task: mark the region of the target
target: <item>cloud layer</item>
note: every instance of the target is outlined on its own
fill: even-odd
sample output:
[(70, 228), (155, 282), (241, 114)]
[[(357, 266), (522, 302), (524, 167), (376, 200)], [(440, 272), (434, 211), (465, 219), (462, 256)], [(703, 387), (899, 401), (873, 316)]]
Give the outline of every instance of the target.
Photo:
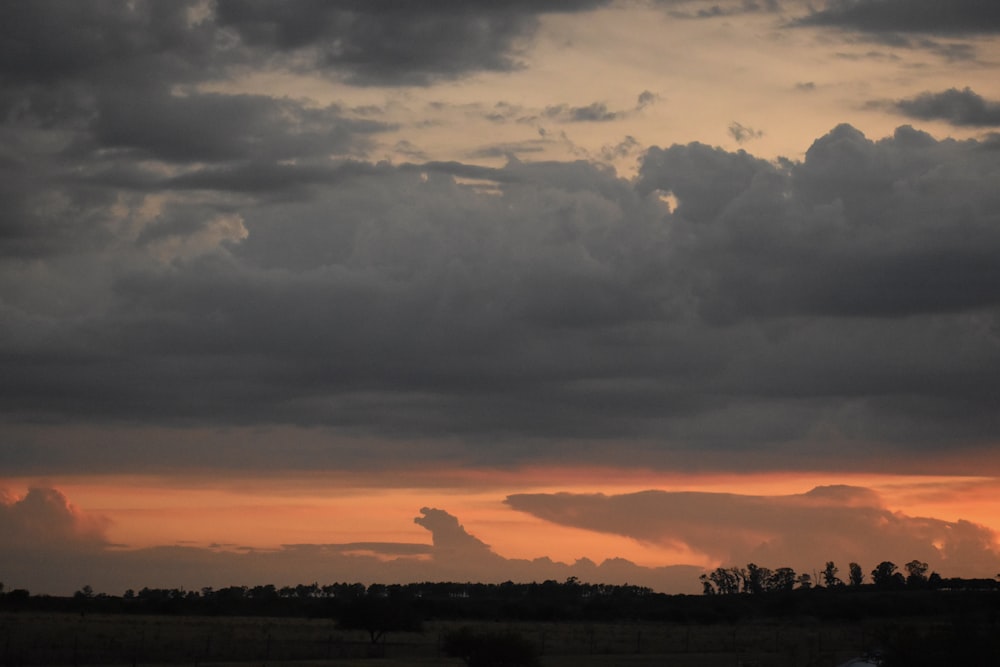
[(901, 563), (917, 558), (946, 573), (969, 573), (990, 571), (1000, 565), (997, 535), (985, 527), (965, 521), (952, 522), (910, 516), (884, 508), (877, 494), (868, 489), (844, 486), (818, 487), (804, 494), (785, 496), (754, 496), (719, 493), (651, 491), (622, 495), (586, 494), (520, 494), (509, 496), (506, 501), (512, 508), (558, 524), (626, 536), (642, 541), (688, 547), (725, 566), (754, 562), (769, 567), (786, 567), (807, 572), (832, 559), (845, 571), (848, 562), (857, 562), (868, 568), (886, 559)]
[[(124, 183), (114, 165), (78, 161), (67, 147), (48, 159), (73, 165), (27, 181), (8, 166), (3, 271), (5, 413), (32, 418), (217, 425), (281, 424), (332, 427), (346, 434), (420, 438), (465, 434), (474, 452), (480, 438), (621, 438), (712, 452), (767, 442), (779, 450), (809, 440), (810, 456), (824, 456), (831, 443), (889, 441), (902, 449), (947, 441), (953, 446), (984, 446), (999, 434), (1000, 358), (997, 335), (1000, 155), (989, 142), (940, 140), (906, 126), (877, 141), (844, 124), (816, 140), (801, 162), (770, 161), (697, 143), (647, 149), (634, 181), (593, 163), (508, 163), (503, 169), (448, 163), (390, 165), (359, 160), (286, 164), (281, 158), (300, 143), (321, 147), (339, 123), (337, 113), (263, 100), (202, 96), (198, 118), (217, 105), (236, 118), (211, 144), (174, 142), (169, 123), (186, 123), (187, 113), (164, 116), (160, 140), (89, 128), (90, 141), (113, 141), (117, 160), (191, 164), (179, 176), (147, 172), (139, 183)], [(272, 113), (288, 119), (279, 133), (254, 129)], [(484, 444), (480, 456), (515, 460), (518, 449), (492, 450)]]
[[(246, 88), (254, 76), (300, 77), (354, 91), (411, 84), (408, 90), (485, 71), (513, 71), (544, 22), (611, 6), (595, 0), (566, 3), (431, 3), (418, 10), (399, 3), (302, 2), (247, 2), (15, 3), (0, 8), (0, 137), (0, 359), (4, 373), (0, 410), (9, 425), (123, 424), (145, 429), (293, 427), (329, 429), (330, 439), (461, 443), (438, 451), (400, 445), (403, 459), (457, 455), (464, 461), (506, 464), (532, 458), (602, 461), (610, 441), (640, 464), (688, 466), (753, 451), (739, 466), (878, 465), (901, 452), (984, 451), (1000, 434), (1000, 409), (998, 155), (995, 138), (940, 140), (907, 125), (879, 138), (844, 123), (819, 136), (799, 159), (773, 159), (693, 141), (647, 147), (630, 134), (604, 146), (606, 160), (640, 157), (636, 175), (623, 176), (598, 159), (491, 164), (422, 160), (419, 145), (390, 139), (416, 162), (380, 160), (384, 139), (401, 128), (388, 110), (406, 95), (381, 105), (330, 101)], [(488, 144), (479, 157), (538, 148), (540, 120), (591, 129), (639, 118), (664, 96), (628, 82), (636, 106), (611, 101), (470, 103), (466, 111), (492, 127), (525, 127), (533, 139)], [(995, 104), (968, 88), (897, 99), (892, 108), (916, 118), (991, 126)], [(77, 465), (76, 442), (54, 443), (41, 425), (37, 437), (0, 443), (13, 473), (42, 461), (60, 471)], [(878, 28), (894, 2), (832, 3), (810, 15), (813, 23)], [(949, 3), (947, 8), (900, 14), (893, 30), (916, 31), (908, 17), (945, 15), (937, 24), (990, 28), (993, 12), (974, 3)], [(159, 447), (110, 459), (171, 466), (198, 465), (183, 448)], [(736, 142), (769, 136), (749, 117), (727, 126)], [(346, 461), (334, 447), (319, 459), (325, 465), (357, 465), (361, 447)], [(246, 460), (275, 465), (259, 442), (244, 445)], [(776, 3), (744, 3), (727, 8), (770, 16)], [(221, 437), (218, 451), (195, 458), (216, 463), (234, 457)], [(698, 16), (704, 2), (659, 3)], [(407, 134), (426, 129), (412, 118)]]

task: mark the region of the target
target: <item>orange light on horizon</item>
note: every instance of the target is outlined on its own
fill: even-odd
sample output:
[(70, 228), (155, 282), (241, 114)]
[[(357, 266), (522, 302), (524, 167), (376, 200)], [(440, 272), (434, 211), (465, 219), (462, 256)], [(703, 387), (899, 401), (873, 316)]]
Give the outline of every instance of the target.
[(616, 468), (533, 466), (515, 470), (426, 470), (393, 472), (388, 487), (378, 485), (384, 473), (315, 473), (235, 477), (73, 476), (45, 482), (13, 478), (0, 486), (19, 494), (29, 486), (53, 486), (62, 490), (77, 507), (112, 520), (106, 535), (111, 542), (129, 548), (184, 544), (194, 546), (224, 545), (228, 548), (272, 549), (291, 544), (342, 544), (360, 542), (399, 542), (431, 545), (431, 533), (413, 522), (421, 507), (435, 507), (453, 514), (468, 531), (505, 558), (527, 559), (546, 558), (569, 564), (583, 557), (598, 562), (618, 556), (649, 567), (679, 563), (710, 566), (709, 558), (679, 545), (646, 544), (624, 537), (557, 525), (511, 509), (502, 501), (512, 493), (583, 493), (626, 494), (652, 489), (773, 496), (800, 494), (820, 485), (845, 484), (875, 489), (887, 509), (913, 516), (929, 516), (949, 521), (964, 519), (985, 525), (1000, 534), (1000, 479), (979, 477), (828, 473), (688, 473)]

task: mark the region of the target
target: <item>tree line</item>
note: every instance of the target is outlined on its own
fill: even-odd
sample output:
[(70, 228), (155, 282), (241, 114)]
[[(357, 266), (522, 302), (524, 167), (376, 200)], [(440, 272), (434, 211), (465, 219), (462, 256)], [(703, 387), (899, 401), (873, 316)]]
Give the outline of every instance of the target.
[[(705, 595), (729, 595), (743, 593), (758, 594), (821, 587), (833, 589), (848, 587), (858, 589), (866, 585), (862, 567), (856, 562), (849, 563), (847, 582), (838, 577), (840, 570), (833, 561), (828, 561), (818, 577), (805, 573), (798, 574), (790, 567), (781, 567), (774, 570), (751, 563), (744, 567), (719, 567), (709, 573), (701, 575), (700, 580)], [(929, 567), (927, 563), (914, 559), (904, 565), (905, 575), (892, 561), (882, 561), (870, 572), (871, 582), (870, 586), (880, 590), (923, 589), (937, 589), (994, 588), (998, 582), (991, 580), (951, 578), (945, 579), (935, 572), (928, 573)]]
[(960, 598), (967, 601), (986, 595), (994, 603), (1000, 583), (993, 579), (942, 578), (920, 561), (910, 561), (901, 570), (893, 563), (885, 560), (866, 574), (857, 563), (850, 563), (845, 581), (832, 561), (815, 575), (800, 574), (789, 568), (772, 569), (751, 563), (744, 567), (718, 568), (701, 576), (704, 595), (666, 595), (641, 586), (581, 582), (573, 576), (563, 581), (483, 583), (427, 582), (405, 584), (315, 583), (291, 586), (259, 585), (186, 590), (182, 588), (144, 588), (113, 596), (84, 586), (71, 596), (32, 595), (25, 589), (5, 591), (0, 583), (0, 609), (98, 613), (303, 617), (335, 619), (344, 628), (363, 618), (392, 617), (394, 625), (405, 626), (414, 619), (495, 619), (530, 621), (583, 620), (601, 621), (631, 619), (702, 623), (730, 621), (749, 616), (779, 616), (806, 613), (817, 617), (848, 618), (928, 611)]

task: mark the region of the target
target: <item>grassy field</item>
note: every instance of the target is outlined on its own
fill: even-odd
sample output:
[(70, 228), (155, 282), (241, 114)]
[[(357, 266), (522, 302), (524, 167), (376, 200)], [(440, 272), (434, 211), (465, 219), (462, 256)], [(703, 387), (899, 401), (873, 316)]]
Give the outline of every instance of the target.
[(390, 633), (383, 644), (372, 646), (366, 633), (339, 630), (333, 621), (309, 619), (75, 614), (25, 612), (0, 614), (0, 665), (218, 665), (312, 665), (388, 667), (415, 665), (462, 665), (462, 661), (442, 655), (441, 640), (445, 633), (465, 624), (484, 632), (516, 632), (532, 641), (539, 650), (544, 667), (637, 667), (670, 665), (677, 667), (734, 667), (738, 665), (764, 667), (832, 667), (876, 645), (891, 627), (884, 624), (821, 624), (804, 618), (801, 622), (686, 625), (663, 623), (499, 623), (429, 622), (420, 633)]

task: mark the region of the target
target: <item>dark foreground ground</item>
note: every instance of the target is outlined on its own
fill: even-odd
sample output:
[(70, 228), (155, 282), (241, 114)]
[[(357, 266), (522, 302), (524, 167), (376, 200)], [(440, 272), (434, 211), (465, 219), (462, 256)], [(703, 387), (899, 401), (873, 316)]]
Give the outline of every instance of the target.
[[(433, 621), (425, 623), (422, 632), (392, 632), (374, 646), (365, 632), (340, 630), (333, 621), (320, 619), (78, 614), (51, 612), (0, 612), (0, 664), (5, 665), (310, 665), (388, 667), (411, 665), (463, 665), (462, 660), (444, 655), (442, 638), (460, 626), (470, 626), (475, 632), (516, 633), (535, 644), (542, 667), (632, 666), (721, 667), (834, 667), (875, 648), (913, 639), (915, 646), (936, 637), (955, 637), (954, 620), (926, 618), (901, 620), (885, 619), (833, 623), (807, 618), (691, 625), (666, 622), (570, 622)], [(1000, 664), (1000, 656), (982, 655), (982, 664)], [(968, 665), (956, 660), (940, 664)]]

